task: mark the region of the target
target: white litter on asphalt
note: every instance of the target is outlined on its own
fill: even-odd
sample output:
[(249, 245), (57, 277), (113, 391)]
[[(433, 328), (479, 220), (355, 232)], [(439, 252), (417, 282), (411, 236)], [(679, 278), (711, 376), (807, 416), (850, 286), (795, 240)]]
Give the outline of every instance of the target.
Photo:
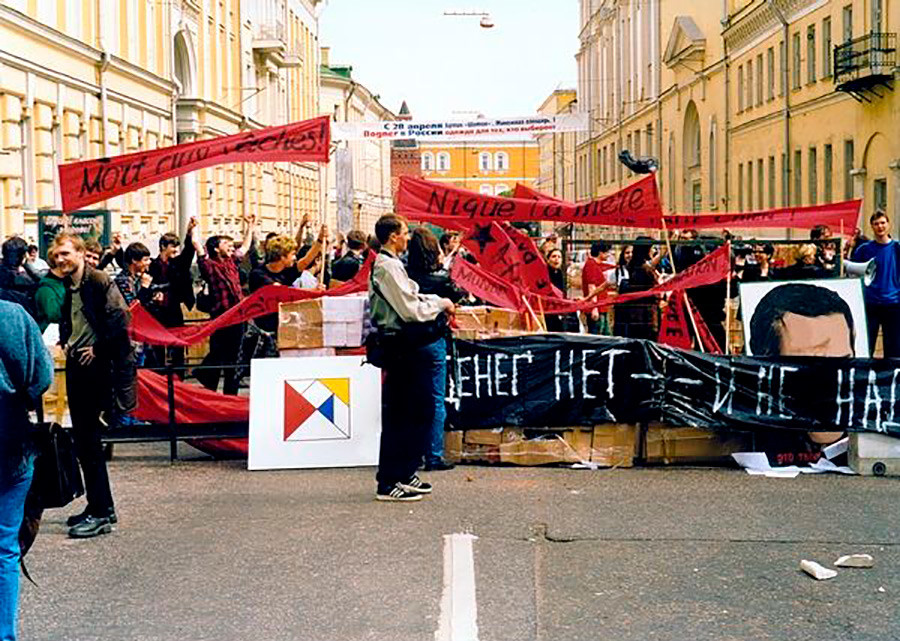
[(435, 641), (478, 641), (477, 612), (473, 544), (477, 537), (471, 534), (457, 533), (444, 536), (444, 565), (443, 590), (441, 602), (439, 625), (434, 635)]
[(731, 454), (735, 461), (751, 475), (757, 475), (772, 478), (794, 478), (802, 474), (810, 474), (830, 472), (851, 475), (856, 475), (855, 471), (845, 466), (838, 466), (828, 459), (824, 457), (807, 467), (793, 466), (782, 466), (772, 467), (765, 452), (740, 452)]
[(800, 569), (817, 580), (825, 580), (833, 578), (837, 576), (837, 572), (821, 565), (816, 562), (807, 560), (801, 560), (800, 565)]
[(855, 554), (842, 556), (834, 562), (835, 567), (858, 568), (870, 568), (874, 567), (874, 558), (868, 554)]

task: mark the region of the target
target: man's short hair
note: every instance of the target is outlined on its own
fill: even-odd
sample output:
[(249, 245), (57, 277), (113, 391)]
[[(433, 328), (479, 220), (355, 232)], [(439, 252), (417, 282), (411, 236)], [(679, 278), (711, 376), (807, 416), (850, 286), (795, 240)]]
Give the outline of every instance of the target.
[(810, 230), (810, 240), (819, 240), (830, 234), (830, 229), (827, 225), (821, 224), (817, 225)]
[(590, 251), (591, 256), (595, 258), (605, 253), (609, 252), (611, 248), (609, 244), (605, 242), (601, 241), (597, 241), (592, 243)]
[(37, 246), (38, 245), (30, 244), (27, 249), (28, 253), (37, 252), (39, 251), (39, 247)]
[(265, 253), (266, 253), (266, 263), (273, 263), (286, 257), (297, 249), (297, 245), (295, 240), (285, 235), (277, 235), (267, 240)]
[(136, 261), (140, 261), (150, 256), (150, 251), (142, 242), (133, 242), (127, 246), (124, 253), (125, 265), (129, 265)]
[(72, 245), (73, 249), (77, 252), (84, 252), (89, 251), (98, 255), (102, 255), (102, 248), (97, 240), (92, 238), (85, 241), (80, 235), (64, 232), (57, 235), (54, 239), (47, 254), (53, 253), (55, 249), (68, 242)]
[[(102, 256), (103, 252), (102, 246), (98, 240), (94, 238), (91, 238), (86, 240), (82, 240), (81, 237), (77, 237), (80, 242), (81, 240), (81, 251), (89, 252), (97, 255), (98, 256)], [(52, 246), (56, 247), (66, 241), (58, 242), (59, 238), (64, 235), (61, 233), (54, 242)], [(65, 234), (67, 236), (66, 240), (72, 240), (73, 235), (69, 234)], [(73, 242), (73, 247), (79, 252), (79, 247)]]
[(442, 251), (446, 252), (454, 238), (459, 234), (455, 232), (444, 232), (439, 239), (439, 244)]
[(884, 218), (889, 221), (889, 218), (884, 210), (878, 209), (872, 215), (869, 220), (870, 224), (874, 223), (877, 219)]
[(5, 241), (2, 245), (2, 261), (4, 265), (11, 267), (19, 267), (24, 263), (28, 249), (28, 244), (22, 237), (14, 236)]
[(816, 285), (801, 283), (789, 283), (772, 288), (759, 302), (750, 321), (750, 347), (754, 356), (780, 356), (784, 314), (791, 313), (810, 318), (842, 313), (846, 321), (850, 334), (851, 349), (855, 343), (855, 325), (849, 305), (833, 290)]
[(404, 217), (394, 214), (386, 214), (379, 218), (375, 225), (375, 235), (382, 244), (386, 244), (392, 234), (400, 232), (407, 222)]
[(360, 230), (352, 230), (347, 235), (346, 240), (348, 248), (352, 250), (357, 251), (364, 249), (366, 246), (366, 234)]
[(182, 243), (179, 238), (175, 233), (171, 232), (167, 232), (160, 237), (159, 243), (159, 247), (160, 251), (164, 251), (166, 249), (171, 246), (178, 246)]
[(214, 235), (209, 238), (206, 243), (206, 251), (208, 255), (215, 257), (220, 244), (224, 241), (233, 241), (232, 237), (228, 235)]

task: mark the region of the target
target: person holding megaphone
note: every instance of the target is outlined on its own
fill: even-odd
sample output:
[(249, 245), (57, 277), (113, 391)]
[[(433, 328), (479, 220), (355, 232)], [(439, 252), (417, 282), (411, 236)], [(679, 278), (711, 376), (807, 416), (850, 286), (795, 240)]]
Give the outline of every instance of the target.
[(865, 308), (867, 320), (870, 353), (874, 354), (879, 328), (883, 331), (883, 357), (900, 357), (900, 243), (891, 238), (889, 218), (883, 210), (875, 210), (869, 221), (875, 238), (858, 246), (851, 257), (854, 262), (863, 263), (874, 259), (875, 265), (875, 273), (870, 283), (865, 288)]

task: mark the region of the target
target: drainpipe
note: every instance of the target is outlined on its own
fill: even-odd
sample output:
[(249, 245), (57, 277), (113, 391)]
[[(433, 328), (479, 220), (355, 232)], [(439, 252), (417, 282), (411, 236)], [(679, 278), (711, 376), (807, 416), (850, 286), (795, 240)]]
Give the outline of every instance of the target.
[[(728, 212), (731, 202), (730, 186), (731, 154), (731, 106), (730, 108), (731, 67), (730, 56), (727, 39), (723, 38), (723, 47), (725, 82), (725, 111), (724, 134), (725, 147), (724, 160), (724, 197), (725, 203), (723, 210)], [(722, 22), (725, 27), (729, 26), (727, 14)], [(715, 202), (717, 208), (719, 203)]]
[(782, 76), (782, 83), (784, 87), (784, 106), (783, 110), (784, 126), (784, 161), (782, 170), (784, 191), (783, 197), (788, 206), (792, 204), (791, 183), (791, 132), (790, 123), (791, 111), (790, 104), (789, 61), (790, 57), (789, 24), (784, 14), (773, 0), (767, 0), (769, 6), (783, 25), (784, 50)]

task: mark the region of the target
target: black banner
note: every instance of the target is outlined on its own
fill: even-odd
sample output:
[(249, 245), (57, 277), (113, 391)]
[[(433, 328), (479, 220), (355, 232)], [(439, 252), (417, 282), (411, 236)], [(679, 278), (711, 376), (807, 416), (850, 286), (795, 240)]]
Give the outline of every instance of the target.
[(860, 431), (884, 433), (900, 437), (900, 359), (726, 357), (676, 349), (648, 341), (572, 335), (539, 335), (476, 341), (455, 340), (450, 368), (448, 396), (449, 423), (457, 429), (489, 428), (502, 426), (547, 427), (589, 426), (604, 423), (662, 422), (670, 425), (748, 431), (778, 428), (811, 431)]

